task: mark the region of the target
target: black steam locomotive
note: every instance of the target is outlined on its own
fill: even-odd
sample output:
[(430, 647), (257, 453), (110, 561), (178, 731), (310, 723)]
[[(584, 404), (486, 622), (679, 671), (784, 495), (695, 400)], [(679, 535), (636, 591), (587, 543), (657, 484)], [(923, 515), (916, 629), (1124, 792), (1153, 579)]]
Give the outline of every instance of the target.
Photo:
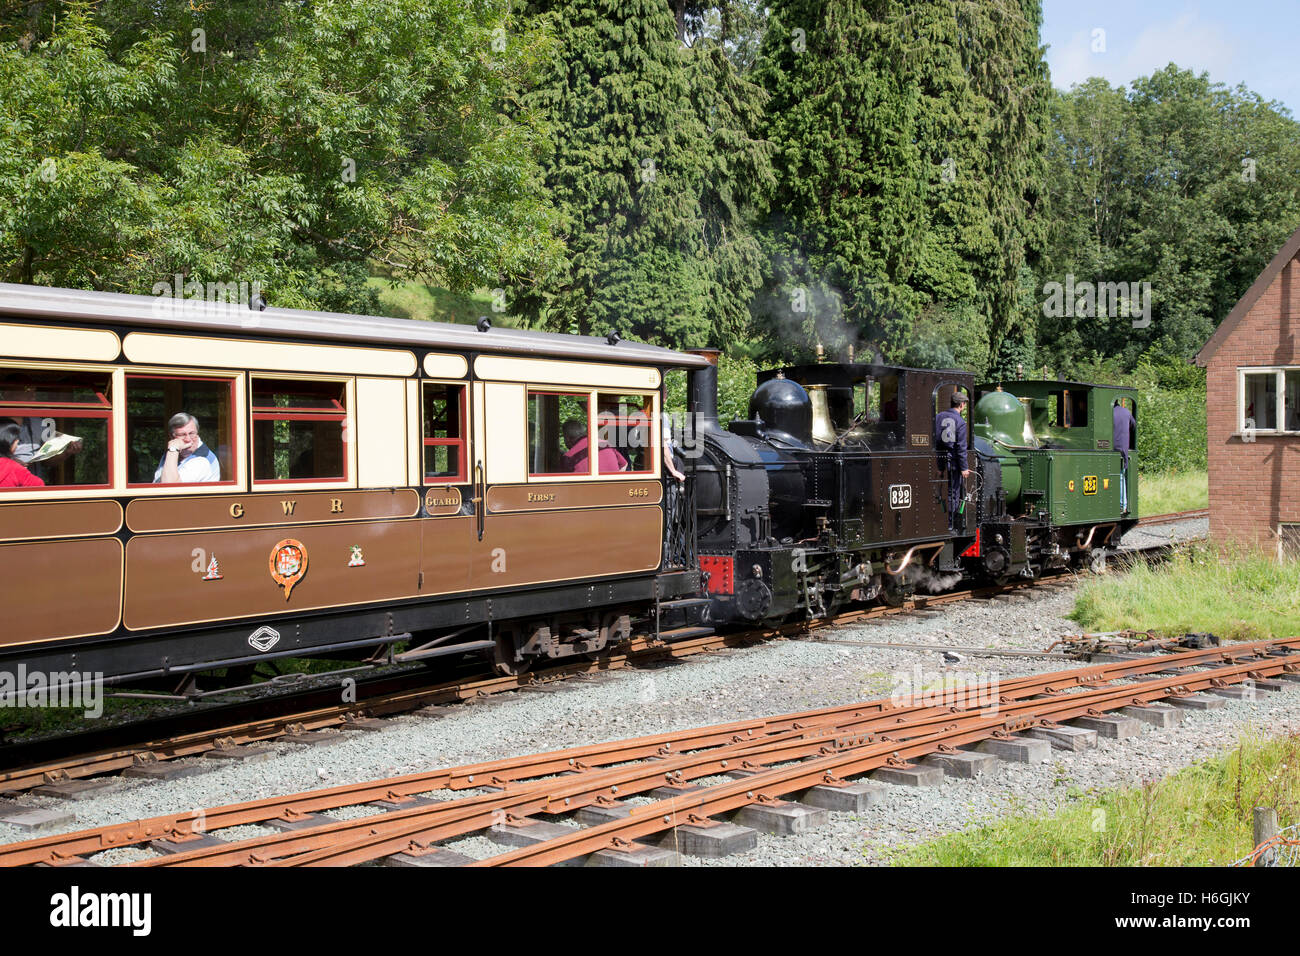
[[(717, 419), (716, 367), (692, 371), (688, 405), (695, 428), (694, 493), (699, 566), (713, 624), (825, 617), (853, 602), (878, 601), (898, 607), (913, 592), (945, 590), (963, 579), (1002, 581), (1092, 561), (1135, 522), (1118, 505), (1119, 455), (1111, 450), (1109, 398), (1131, 391), (1067, 383), (1005, 383), (982, 388), (971, 416), (970, 476), (950, 530), (946, 478), (937, 459), (933, 433), (936, 412), (949, 408), (953, 391), (975, 392), (973, 377), (967, 372), (850, 363), (795, 366), (762, 372), (745, 419), (723, 429)], [(1132, 482), (1131, 508), (1136, 512), (1136, 481)]]

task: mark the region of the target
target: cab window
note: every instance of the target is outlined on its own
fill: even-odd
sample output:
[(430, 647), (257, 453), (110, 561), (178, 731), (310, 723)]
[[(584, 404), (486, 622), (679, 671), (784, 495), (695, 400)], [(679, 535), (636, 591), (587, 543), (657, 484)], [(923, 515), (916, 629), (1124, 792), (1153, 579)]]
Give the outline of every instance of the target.
[(20, 369), (0, 369), (0, 423), (18, 426), (18, 444), (14, 454), (15, 460), (49, 487), (105, 487), (109, 485), (109, 462), (111, 458), (111, 374), (106, 372), (53, 371)]
[(346, 384), (341, 382), (284, 380), (254, 378), (252, 385), (252, 449), (253, 477), (256, 482), (346, 480)]
[(1052, 411), (1052, 419), (1051, 424), (1058, 428), (1076, 428), (1088, 426), (1088, 394), (1086, 390), (1077, 389), (1073, 390), (1066, 389), (1051, 393)]
[[(168, 484), (175, 485), (232, 484), (235, 480), (234, 378), (128, 375), (126, 379), (128, 470), (128, 482), (133, 485)], [(188, 444), (177, 457), (178, 481), (164, 481), (168, 445), (178, 438)]]

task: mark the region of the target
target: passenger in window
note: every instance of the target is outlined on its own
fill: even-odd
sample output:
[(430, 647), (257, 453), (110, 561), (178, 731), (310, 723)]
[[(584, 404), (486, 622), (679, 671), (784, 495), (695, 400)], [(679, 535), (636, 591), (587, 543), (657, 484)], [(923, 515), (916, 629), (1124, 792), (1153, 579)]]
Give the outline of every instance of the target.
[(598, 473), (609, 473), (628, 470), (629, 466), (628, 460), (618, 448), (612, 446), (609, 440), (612, 431), (616, 426), (616, 416), (606, 412), (597, 414), (598, 440)]
[[(578, 421), (573, 418), (563, 423), (562, 430), (564, 442), (567, 450), (562, 455), (562, 465), (564, 470), (569, 472), (586, 471), (587, 456), (586, 452), (587, 444), (586, 428)], [(579, 457), (581, 461), (581, 470), (577, 464)]]
[[(587, 473), (589, 469), (589, 443), (585, 428), (576, 420), (570, 420), (563, 425), (564, 442), (568, 448), (562, 458), (564, 470), (577, 473)], [(626, 458), (602, 438), (599, 442), (598, 465), (600, 473), (606, 473), (626, 470), (628, 466)], [(603, 432), (613, 420), (607, 414), (597, 418)]]
[(31, 487), (41, 487), (45, 484), (42, 479), (34, 475), (18, 461), (16, 455), (19, 445), (20, 427), (11, 421), (0, 426), (0, 488)]
[(191, 415), (182, 411), (172, 416), (168, 423), (168, 432), (171, 438), (153, 478), (153, 482), (166, 484), (216, 482), (221, 480), (219, 463), (215, 454), (199, 438), (197, 420)]
[[(18, 421), (10, 419), (19, 427), (20, 431), (15, 459), (43, 481), (50, 478), (52, 466), (76, 454), (84, 447), (81, 439), (65, 435), (56, 428), (55, 419), (46, 417), (25, 417)], [(53, 454), (48, 453), (37, 460), (33, 461), (45, 445), (54, 439), (65, 439), (63, 447)], [(33, 403), (37, 398), (37, 390), (32, 386), (21, 390), (21, 398)], [(54, 442), (55, 446), (62, 443)]]

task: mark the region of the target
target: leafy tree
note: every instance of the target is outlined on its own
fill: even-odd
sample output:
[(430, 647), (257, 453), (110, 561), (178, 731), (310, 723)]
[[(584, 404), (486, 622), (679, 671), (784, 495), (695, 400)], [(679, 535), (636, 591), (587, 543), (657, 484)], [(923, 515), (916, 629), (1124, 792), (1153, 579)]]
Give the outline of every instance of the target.
[(699, 3), (694, 0), (668, 0), (676, 22), (678, 39), (689, 46), (701, 39), (715, 41), (740, 71), (749, 71), (755, 64), (766, 25), (768, 10), (763, 0), (723, 0), (717, 3)]
[[(1036, 0), (1000, 0), (984, 4), (887, 0), (783, 0), (772, 11), (755, 75), (770, 93), (768, 137), (777, 148), (777, 184), (768, 204), (773, 274), (754, 310), (775, 350), (806, 350), (817, 340), (839, 354), (847, 345), (881, 349), (889, 359), (926, 356), (987, 364), (989, 354), (1016, 321), (1022, 306), (1020, 273), (1038, 243), (1036, 221), (1048, 85), (1037, 37), (1039, 10)], [(933, 320), (974, 327), (981, 342), (977, 348), (935, 337)]]
[(1065, 366), (1090, 353), (1116, 356), (1124, 367), (1133, 368), (1142, 355), (1190, 359), (1300, 221), (1300, 127), (1278, 103), (1270, 103), (1241, 86), (1231, 89), (1172, 65), (1124, 89), (1095, 78), (1055, 96), (1052, 107), (1054, 134), (1048, 152), (1051, 223), (1040, 281), (1065, 283), (1069, 275), (1078, 283), (1150, 282), (1150, 325), (1136, 328), (1131, 315), (1042, 315), (1040, 340), (1046, 361)]
[(532, 274), (556, 256), (551, 215), (539, 196), (538, 131), (529, 113), (505, 98), (527, 78), (548, 46), (544, 33), (509, 17), (500, 1), (358, 0), (349, 3), (245, 2), (175, 2), (171, 0), (79, 0), (68, 4), (31, 3), (0, 9), (0, 274), (12, 281), (143, 292), (176, 273), (202, 281), (261, 281), (274, 304), (373, 310), (375, 294), (365, 285), (369, 261), (381, 262), (398, 277), (417, 277), (459, 290)]

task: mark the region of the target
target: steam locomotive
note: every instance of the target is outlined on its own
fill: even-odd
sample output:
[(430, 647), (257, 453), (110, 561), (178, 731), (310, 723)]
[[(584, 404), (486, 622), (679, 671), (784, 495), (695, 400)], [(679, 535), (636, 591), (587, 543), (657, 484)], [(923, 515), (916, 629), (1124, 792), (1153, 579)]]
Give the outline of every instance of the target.
[[(716, 366), (693, 370), (688, 399), (701, 451), (695, 463), (695, 505), (702, 586), (714, 624), (753, 623), (830, 615), (852, 603), (877, 601), (896, 606), (916, 592), (947, 589), (961, 580), (1001, 582), (1094, 562), (1136, 522), (1136, 480), (1128, 487), (1129, 512), (1120, 508), (1121, 456), (1112, 450), (1111, 407), (1116, 400), (1133, 403), (1133, 389), (1049, 381), (996, 382), (976, 388), (969, 372), (848, 363), (792, 366), (763, 372), (749, 403), (748, 417), (723, 429), (717, 419)], [(971, 470), (958, 512), (949, 523), (946, 480), (934, 449), (933, 422), (957, 389), (977, 396), (971, 417)]]

